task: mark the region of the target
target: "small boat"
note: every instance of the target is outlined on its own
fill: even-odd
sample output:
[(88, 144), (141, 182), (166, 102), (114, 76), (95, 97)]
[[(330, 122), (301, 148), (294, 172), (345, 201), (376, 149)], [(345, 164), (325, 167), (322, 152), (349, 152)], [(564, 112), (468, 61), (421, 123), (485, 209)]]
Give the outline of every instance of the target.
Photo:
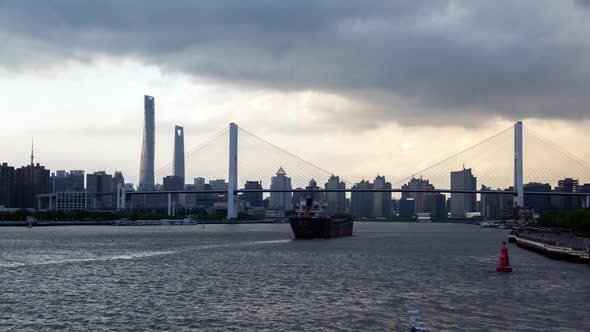
[(424, 327), (422, 327), (416, 326), (417, 319), (415, 318), (420, 314), (420, 310), (411, 310), (407, 312), (410, 316), (409, 318), (410, 324), (407, 331), (410, 332), (428, 332), (428, 330)]

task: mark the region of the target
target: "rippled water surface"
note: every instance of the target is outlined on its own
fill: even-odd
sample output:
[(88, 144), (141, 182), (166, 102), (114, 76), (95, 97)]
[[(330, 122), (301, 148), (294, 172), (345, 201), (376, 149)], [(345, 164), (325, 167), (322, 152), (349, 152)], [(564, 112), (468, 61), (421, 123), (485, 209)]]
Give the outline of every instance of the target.
[(288, 225), (210, 225), (203, 229), (199, 226), (90, 227), (0, 228), (0, 330), (159, 331), (403, 331), (407, 320), (406, 310), (420, 309), (423, 313), (418, 320), (432, 331), (590, 331), (590, 266), (552, 260), (513, 246), (509, 247), (514, 273), (496, 274), (500, 242), (506, 239), (507, 231), (466, 225), (385, 223), (355, 223), (355, 237), (327, 240), (293, 241)]

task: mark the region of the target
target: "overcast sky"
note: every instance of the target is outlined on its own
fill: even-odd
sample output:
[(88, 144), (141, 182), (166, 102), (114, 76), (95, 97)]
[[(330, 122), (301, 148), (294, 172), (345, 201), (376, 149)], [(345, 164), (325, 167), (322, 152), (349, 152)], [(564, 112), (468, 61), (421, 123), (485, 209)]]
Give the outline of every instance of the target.
[(0, 90), (3, 96), (0, 111), (0, 160), (20, 166), (28, 161), (31, 135), (35, 137), (37, 161), (52, 169), (121, 170), (128, 181), (137, 182), (143, 118), (143, 94), (156, 97), (156, 169), (171, 161), (174, 124), (184, 125), (187, 150), (232, 122), (316, 164), (352, 180), (384, 173), (392, 180), (405, 176), (504, 129), (519, 120), (588, 162), (590, 158), (588, 129), (590, 115), (590, 1), (575, 0), (355, 1), (337, 0), (261, 1), (36, 1), (0, 1)]

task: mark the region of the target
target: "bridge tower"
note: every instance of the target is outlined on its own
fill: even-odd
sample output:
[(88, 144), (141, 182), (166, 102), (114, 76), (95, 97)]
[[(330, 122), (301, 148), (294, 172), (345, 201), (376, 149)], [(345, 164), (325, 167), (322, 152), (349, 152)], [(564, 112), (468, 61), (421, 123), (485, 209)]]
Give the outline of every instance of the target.
[(227, 220), (236, 219), (238, 215), (237, 212), (237, 205), (238, 199), (236, 191), (237, 189), (238, 173), (237, 175), (238, 149), (238, 126), (234, 123), (230, 123), (229, 134), (229, 162), (228, 185), (228, 199)]
[(520, 121), (515, 124), (514, 129), (514, 145), (515, 143), (514, 152), (514, 187), (517, 194), (515, 198), (514, 204), (517, 209), (524, 208), (524, 200), (523, 165), (523, 123)]

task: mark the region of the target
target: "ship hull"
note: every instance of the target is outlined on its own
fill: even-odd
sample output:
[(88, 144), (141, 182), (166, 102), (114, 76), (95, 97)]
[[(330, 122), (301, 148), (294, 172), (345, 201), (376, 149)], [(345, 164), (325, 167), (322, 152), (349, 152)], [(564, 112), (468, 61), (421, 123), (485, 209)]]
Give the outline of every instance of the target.
[(333, 238), (352, 236), (353, 230), (353, 221), (351, 216), (344, 216), (328, 218), (316, 218), (295, 216), (289, 218), (290, 225), (294, 236), (297, 239), (307, 239), (322, 238), (326, 239)]

